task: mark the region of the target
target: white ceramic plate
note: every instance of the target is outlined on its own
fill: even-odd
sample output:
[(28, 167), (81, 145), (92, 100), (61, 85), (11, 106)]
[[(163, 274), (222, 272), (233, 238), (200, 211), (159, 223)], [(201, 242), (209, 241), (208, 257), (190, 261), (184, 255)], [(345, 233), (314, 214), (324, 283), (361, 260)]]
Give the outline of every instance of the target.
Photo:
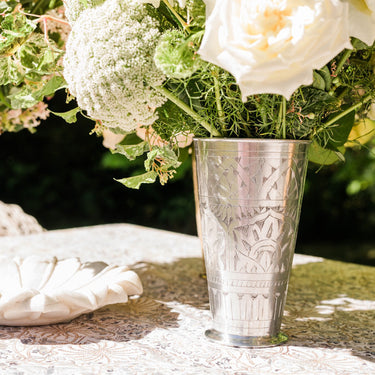
[(109, 304), (126, 302), (129, 295), (140, 295), (143, 291), (141, 282), (137, 274), (125, 266), (114, 266), (101, 262), (81, 263), (80, 258), (72, 258), (59, 260), (54, 257), (46, 259), (38, 256), (32, 256), (24, 258), (11, 258), (0, 257), (0, 325), (21, 326), (42, 325), (68, 321), (82, 314), (90, 312)]

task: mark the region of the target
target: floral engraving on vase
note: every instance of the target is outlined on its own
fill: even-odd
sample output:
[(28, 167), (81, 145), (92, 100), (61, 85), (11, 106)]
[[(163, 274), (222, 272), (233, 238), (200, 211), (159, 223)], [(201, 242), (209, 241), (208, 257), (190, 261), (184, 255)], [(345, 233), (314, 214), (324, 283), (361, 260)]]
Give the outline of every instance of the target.
[[(289, 267), (291, 259), (287, 256), (289, 247), (294, 246), (295, 235), (296, 211), (291, 215), (286, 214), (284, 207), (276, 207), (274, 208), (269, 208), (251, 209), (247, 218), (248, 224), (241, 225), (233, 229), (233, 239), (231, 239), (235, 245), (236, 253), (234, 259), (233, 271), (252, 273), (263, 272), (286, 272)], [(241, 256), (248, 259), (240, 262)], [(245, 221), (242, 218), (241, 222)]]
[[(200, 186), (200, 196), (210, 197), (213, 199), (224, 199), (228, 202), (242, 200), (268, 200), (275, 201), (291, 199), (299, 196), (301, 172), (304, 176), (305, 164), (304, 160), (297, 160), (288, 158), (288, 154), (284, 157), (260, 158), (250, 156), (234, 158), (229, 156), (214, 156), (207, 157), (207, 171), (211, 171), (210, 176), (210, 184), (207, 186)], [(289, 182), (285, 186), (285, 180)]]
[[(273, 322), (280, 321), (285, 303), (290, 264), (292, 260), (295, 237), (295, 226), (297, 218), (297, 209), (286, 211), (284, 207), (261, 208), (247, 207), (233, 210), (233, 206), (227, 205), (210, 205), (210, 211), (206, 205), (207, 209), (202, 225), (206, 234), (203, 238), (207, 268), (211, 270), (208, 274), (209, 295), (211, 303), (215, 327), (224, 327), (233, 334), (244, 334), (251, 336), (270, 334), (279, 329), (279, 324), (272, 326)], [(223, 214), (224, 219), (232, 217), (232, 220), (218, 221), (218, 214)], [(235, 210), (237, 217), (233, 216)], [(226, 277), (222, 277), (223, 272)]]

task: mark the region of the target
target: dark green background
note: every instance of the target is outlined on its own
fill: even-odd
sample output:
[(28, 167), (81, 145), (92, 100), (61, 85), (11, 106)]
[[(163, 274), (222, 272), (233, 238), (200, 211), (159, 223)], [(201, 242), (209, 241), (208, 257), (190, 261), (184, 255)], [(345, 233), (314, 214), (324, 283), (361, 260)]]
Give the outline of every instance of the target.
[[(126, 160), (112, 155), (101, 145), (102, 139), (89, 134), (94, 124), (82, 118), (75, 124), (67, 124), (61, 119), (53, 115), (40, 125), (35, 135), (24, 130), (16, 134), (6, 133), (0, 136), (0, 198), (3, 202), (19, 204), (26, 212), (37, 218), (41, 225), (47, 229), (57, 229), (106, 223), (127, 222), (191, 234), (196, 234), (193, 190), (190, 163), (186, 163), (176, 180), (164, 186), (157, 184), (143, 186), (140, 190), (129, 190), (114, 180), (142, 170), (142, 161), (129, 165)], [(370, 183), (367, 188), (357, 194), (348, 195), (347, 186), (353, 180), (362, 178), (364, 168), (375, 170), (375, 157), (364, 149), (360, 152), (352, 151), (346, 154), (347, 163), (322, 169), (317, 173), (318, 166), (309, 166), (297, 247), (297, 251), (337, 259), (375, 265), (375, 186)], [(50, 108), (55, 111), (67, 110), (62, 92), (50, 101)]]

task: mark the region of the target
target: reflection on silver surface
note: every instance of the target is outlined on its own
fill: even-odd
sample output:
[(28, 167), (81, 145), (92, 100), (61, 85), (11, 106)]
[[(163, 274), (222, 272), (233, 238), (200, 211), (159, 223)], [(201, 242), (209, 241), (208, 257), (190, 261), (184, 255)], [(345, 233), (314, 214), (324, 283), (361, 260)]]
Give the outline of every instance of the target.
[(265, 346), (274, 345), (286, 340), (278, 340), (297, 233), (307, 162), (306, 153), (309, 141), (237, 139), (194, 139), (194, 146), (196, 155), (201, 226), (211, 310), (213, 318), (213, 329), (206, 332), (207, 337), (235, 346)]

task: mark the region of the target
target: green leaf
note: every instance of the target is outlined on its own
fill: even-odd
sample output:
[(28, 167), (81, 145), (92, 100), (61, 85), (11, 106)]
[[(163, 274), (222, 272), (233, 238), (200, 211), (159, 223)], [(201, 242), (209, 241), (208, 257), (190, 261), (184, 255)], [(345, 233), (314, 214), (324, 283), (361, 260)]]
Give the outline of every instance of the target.
[(375, 138), (375, 121), (368, 118), (364, 118), (366, 119), (361, 119), (356, 121), (348, 137), (348, 141), (345, 143), (345, 147), (353, 147), (363, 145)]
[(323, 148), (315, 141), (309, 146), (308, 155), (308, 159), (312, 162), (321, 165), (330, 165), (338, 161), (343, 159), (343, 157), (342, 153), (345, 149), (340, 147), (340, 151), (335, 151)]
[(325, 90), (326, 85), (325, 84), (324, 78), (320, 75), (318, 71), (314, 70), (313, 73), (313, 83), (312, 85), (313, 87), (321, 90)]
[(200, 37), (193, 33), (192, 35), (186, 38), (183, 32), (178, 30), (167, 30), (162, 36), (155, 50), (154, 60), (157, 66), (167, 77), (181, 79), (188, 78), (202, 66), (202, 61), (197, 54), (197, 51), (199, 47)]
[[(122, 145), (134, 145), (139, 143), (143, 140), (135, 133), (130, 133), (129, 135), (128, 133), (120, 143)], [(111, 128), (111, 132), (112, 131), (116, 134), (123, 134), (124, 132), (122, 129), (118, 128)]]
[(156, 147), (151, 151), (149, 152), (147, 156), (147, 160), (145, 162), (145, 166), (146, 170), (150, 170), (155, 159), (162, 159), (163, 163), (161, 167), (165, 171), (171, 168), (175, 169), (179, 167), (181, 163), (178, 159), (178, 158), (174, 151), (166, 147), (162, 148), (158, 147)]
[(62, 118), (68, 123), (75, 123), (77, 120), (77, 112), (78, 114), (81, 110), (80, 106), (66, 112), (57, 112), (49, 111), (53, 114)]
[(33, 96), (38, 102), (42, 100), (46, 96), (50, 96), (52, 95), (59, 89), (66, 87), (66, 83), (63, 77), (56, 75), (47, 81), (47, 82), (41, 89), (34, 92), (33, 91)]
[(7, 14), (4, 18), (0, 25), (1, 34), (2, 38), (0, 40), (0, 57), (9, 56), (13, 54), (27, 39), (30, 35), (36, 28), (36, 24), (29, 20), (28, 20), (26, 16), (20, 13), (15, 14)]
[(17, 55), (22, 65), (27, 69), (27, 73), (35, 74), (36, 73), (42, 76), (45, 75), (50, 74), (56, 70), (56, 64), (62, 55), (62, 51), (59, 51), (52, 40), (48, 44), (42, 35), (34, 33), (17, 51)]
[(17, 89), (13, 94), (8, 96), (8, 98), (10, 101), (13, 109), (25, 108), (29, 108), (34, 105), (43, 100), (45, 96), (50, 96), (54, 94), (54, 92), (61, 88), (65, 87), (65, 81), (62, 77), (58, 76), (54, 76), (48, 80), (44, 86), (40, 90), (35, 90), (29, 85), (25, 85)]
[(148, 146), (147, 142), (143, 141), (141, 142), (136, 144), (130, 145), (123, 144), (121, 143), (116, 145), (115, 151), (114, 149), (113, 151), (114, 153), (118, 153), (123, 155), (127, 157), (129, 160), (133, 160), (137, 157), (141, 155), (145, 152), (149, 150), (149, 146)]
[(28, 108), (29, 108), (38, 103), (41, 100), (36, 100), (34, 96), (33, 95), (32, 89), (28, 86), (23, 86), (23, 87), (19, 89), (13, 94), (8, 96), (9, 101), (10, 99), (11, 106), (13, 109)]
[(42, 49), (38, 44), (31, 42), (27, 42), (29, 43), (24, 43), (19, 49), (17, 52), (17, 55), (20, 60), (21, 63), (25, 68), (34, 69), (38, 66), (39, 57), (40, 53), (41, 55)]
[(23, 76), (19, 70), (19, 69), (16, 63), (10, 58), (1, 58), (0, 61), (0, 71), (2, 72), (2, 76), (0, 78), (0, 85), (6, 85), (11, 84), (18, 85), (22, 82)]
[[(331, 138), (327, 145), (327, 147), (333, 150), (336, 150), (347, 142), (349, 135), (354, 124), (355, 116), (355, 111), (353, 110), (346, 115), (341, 118), (336, 122), (334, 127), (331, 128)], [(337, 114), (334, 115), (337, 116)]]
[(148, 183), (153, 183), (155, 182), (157, 177), (157, 173), (153, 171), (149, 171), (149, 172), (136, 176), (120, 179), (114, 179), (117, 181), (121, 183), (125, 186), (129, 188), (138, 189), (140, 188), (141, 184), (145, 183), (150, 184)]
[(49, 49), (46, 49), (39, 62), (38, 69), (41, 72), (46, 72), (55, 71), (56, 69), (56, 64), (63, 54), (63, 51), (51, 50), (51, 48), (47, 48)]
[(356, 38), (352, 37), (351, 39), (351, 43), (355, 50), (358, 50), (356, 51), (367, 49), (369, 46), (362, 41)]
[(332, 84), (332, 80), (331, 73), (327, 65), (318, 71), (320, 72), (319, 73), (324, 80), (325, 84), (325, 90), (328, 91), (330, 90)]

